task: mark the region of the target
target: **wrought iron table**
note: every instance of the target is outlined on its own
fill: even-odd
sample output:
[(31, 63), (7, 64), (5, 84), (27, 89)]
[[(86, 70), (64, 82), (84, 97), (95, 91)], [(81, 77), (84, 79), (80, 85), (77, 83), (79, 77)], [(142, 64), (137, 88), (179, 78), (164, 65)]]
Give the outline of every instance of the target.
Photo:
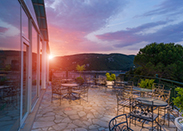
[(60, 85), (63, 87), (66, 87), (68, 91), (67, 95), (63, 97), (66, 97), (64, 98), (71, 100), (75, 100), (79, 98), (75, 95), (74, 96), (75, 92), (73, 92), (73, 88), (76, 87), (80, 86), (79, 85), (74, 83), (65, 83)]
[(144, 97), (145, 92), (152, 92), (152, 90), (151, 89), (143, 88), (135, 87), (134, 85), (133, 90), (140, 92), (141, 97)]
[(146, 97), (139, 97), (135, 99), (138, 100), (139, 100), (145, 103), (142, 104), (148, 105), (152, 105), (152, 101), (153, 102), (153, 106), (158, 107), (163, 107), (168, 105), (168, 103), (164, 101), (152, 98)]

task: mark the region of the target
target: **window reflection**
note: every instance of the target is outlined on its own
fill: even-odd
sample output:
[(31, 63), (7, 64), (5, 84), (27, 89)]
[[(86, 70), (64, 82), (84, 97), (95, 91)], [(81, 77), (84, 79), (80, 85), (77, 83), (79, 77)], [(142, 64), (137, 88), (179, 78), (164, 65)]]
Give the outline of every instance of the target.
[(24, 42), (23, 47), (23, 105), (22, 103), (23, 107), (22, 114), (23, 118), (24, 116), (27, 112), (27, 106), (28, 92), (28, 82), (27, 84), (28, 78), (28, 69), (27, 71), (28, 67), (28, 47)]
[[(5, 1), (0, 1), (0, 7), (1, 11), (0, 16), (0, 65), (0, 119), (1, 117), (0, 124), (0, 130), (3, 131), (14, 130), (18, 130), (20, 123), (20, 92), (20, 66), (21, 62), (20, 60), (21, 56), (20, 39), (20, 6), (18, 1), (7, 0)], [(4, 14), (3, 11), (7, 11)]]
[(22, 9), (22, 35), (26, 38), (28, 39), (28, 18), (24, 11)]
[(32, 29), (32, 105), (33, 107), (37, 99), (37, 53), (38, 55), (37, 50), (37, 33), (35, 29), (34, 28), (33, 26)]
[(42, 42), (40, 42), (40, 87), (42, 85), (41, 80), (42, 82)]

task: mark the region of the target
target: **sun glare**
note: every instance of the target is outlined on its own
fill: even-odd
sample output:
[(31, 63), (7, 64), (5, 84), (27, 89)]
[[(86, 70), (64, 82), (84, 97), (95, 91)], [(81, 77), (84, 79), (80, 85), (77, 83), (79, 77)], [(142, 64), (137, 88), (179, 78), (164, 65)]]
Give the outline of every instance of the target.
[(49, 59), (53, 59), (53, 56), (51, 55), (49, 55)]

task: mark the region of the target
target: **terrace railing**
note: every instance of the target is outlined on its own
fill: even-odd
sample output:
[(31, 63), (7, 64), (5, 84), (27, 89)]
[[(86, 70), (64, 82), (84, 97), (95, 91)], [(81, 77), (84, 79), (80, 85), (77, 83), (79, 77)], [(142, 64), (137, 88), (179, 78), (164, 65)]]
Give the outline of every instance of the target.
[(165, 89), (172, 89), (171, 92), (170, 102), (171, 100), (172, 102), (173, 97), (176, 97), (176, 93), (177, 94), (175, 90), (175, 88), (179, 87), (183, 88), (183, 83), (181, 82), (176, 81), (163, 78), (159, 78), (157, 74), (156, 77), (150, 76), (135, 75), (131, 75), (127, 74), (129, 75), (124, 74), (120, 74), (119, 76), (121, 80), (128, 81), (133, 81), (135, 86), (138, 86), (138, 82), (139, 83), (141, 79), (152, 79), (156, 80), (154, 82), (159, 84), (163, 84)]

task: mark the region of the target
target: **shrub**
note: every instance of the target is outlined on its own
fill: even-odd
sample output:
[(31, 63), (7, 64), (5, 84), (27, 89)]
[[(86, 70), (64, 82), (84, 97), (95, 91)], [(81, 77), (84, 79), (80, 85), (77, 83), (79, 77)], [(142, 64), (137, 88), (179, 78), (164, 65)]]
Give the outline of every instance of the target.
[(81, 76), (76, 78), (76, 82), (80, 85), (82, 85), (84, 82), (83, 76), (82, 78)]
[(141, 79), (140, 83), (137, 84), (142, 88), (146, 88), (151, 89), (154, 82), (154, 79), (144, 79), (146, 80)]
[(177, 97), (175, 97), (173, 98), (173, 102), (176, 107), (180, 108), (180, 111), (183, 111), (183, 88), (178, 87), (174, 90), (177, 91)]
[(116, 79), (116, 75), (115, 74), (111, 74), (111, 75), (108, 73), (106, 73), (107, 81), (114, 81)]

